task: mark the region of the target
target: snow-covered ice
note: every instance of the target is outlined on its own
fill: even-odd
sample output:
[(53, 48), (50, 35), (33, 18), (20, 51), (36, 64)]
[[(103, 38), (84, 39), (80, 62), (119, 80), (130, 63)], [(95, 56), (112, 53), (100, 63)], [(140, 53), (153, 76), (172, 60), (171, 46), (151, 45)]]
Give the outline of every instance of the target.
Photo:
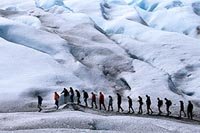
[[(1, 125), (0, 130), (4, 130), (4, 132), (8, 131), (23, 132), (21, 133), (32, 132), (98, 132), (137, 132), (144, 133), (142, 132), (155, 133), (161, 133), (159, 132), (165, 133), (176, 132), (183, 133), (198, 132), (200, 129), (200, 127), (196, 125), (191, 125), (182, 123), (178, 123), (177, 121), (164, 120), (158, 119), (146, 118), (126, 116), (104, 116), (87, 113), (72, 111), (65, 112), (45, 113), (12, 113), (0, 115), (0, 119), (5, 121), (0, 122)], [(13, 123), (17, 123), (14, 126)]]

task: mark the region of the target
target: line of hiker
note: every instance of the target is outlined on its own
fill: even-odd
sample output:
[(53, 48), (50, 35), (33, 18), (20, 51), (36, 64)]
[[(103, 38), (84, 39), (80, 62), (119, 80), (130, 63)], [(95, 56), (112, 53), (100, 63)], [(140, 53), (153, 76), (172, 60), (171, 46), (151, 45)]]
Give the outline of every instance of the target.
[[(54, 97), (56, 108), (57, 110), (59, 107), (60, 96), (61, 95), (63, 94), (64, 98), (64, 104), (66, 104), (69, 102), (74, 103), (75, 95), (76, 92), (76, 104), (80, 105), (81, 103), (80, 99), (81, 97), (81, 93), (77, 90), (74, 91), (72, 87), (71, 86), (69, 92), (65, 87), (64, 89), (60, 94), (60, 95), (57, 92), (54, 93)], [(99, 92), (99, 110), (103, 109), (109, 111), (113, 111), (113, 97), (109, 95), (108, 98), (108, 109), (106, 109), (105, 102), (105, 97), (103, 93), (101, 92)], [(91, 92), (91, 108), (93, 108), (98, 109), (97, 104), (97, 94), (96, 94), (93, 92)], [(153, 114), (153, 112), (151, 108), (151, 100), (150, 96), (146, 95), (146, 106), (147, 114)], [(188, 101), (187, 111), (187, 115), (189, 119), (193, 119), (193, 103), (192, 105), (191, 101)], [(123, 112), (124, 110), (121, 106), (122, 102), (122, 98), (120, 94), (118, 92), (117, 95), (117, 112)], [(133, 108), (133, 102), (130, 96), (127, 97), (128, 103), (128, 113), (135, 113), (134, 109)], [(171, 113), (170, 108), (172, 104), (171, 100), (164, 98), (166, 107), (167, 115), (168, 117)], [(138, 96), (139, 109), (138, 114), (143, 114), (143, 100), (141, 96)], [(158, 115), (160, 115), (163, 113), (161, 109), (163, 105), (163, 100), (162, 100), (159, 98), (157, 98), (157, 103), (158, 111), (159, 111)], [(86, 107), (88, 107), (88, 100), (89, 96), (87, 92), (84, 90), (82, 91), (83, 95), (83, 98), (85, 106)], [(185, 118), (186, 116), (186, 115), (184, 107), (184, 102), (182, 101), (180, 101), (180, 108), (179, 117), (182, 117), (182, 112), (184, 116)], [(43, 100), (41, 96), (38, 96), (38, 104), (39, 112), (42, 110), (41, 105), (42, 107), (42, 102)], [(70, 99), (70, 101), (67, 100)]]

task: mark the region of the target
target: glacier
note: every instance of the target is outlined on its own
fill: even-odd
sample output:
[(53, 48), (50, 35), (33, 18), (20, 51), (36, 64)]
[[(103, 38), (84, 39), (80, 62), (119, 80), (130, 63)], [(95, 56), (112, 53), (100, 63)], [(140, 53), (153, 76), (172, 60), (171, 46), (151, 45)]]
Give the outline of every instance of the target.
[[(48, 88), (52, 91), (67, 86), (73, 86), (77, 88), (96, 91), (103, 90), (111, 94), (119, 91), (125, 95), (132, 95), (134, 96), (148, 94), (163, 97), (162, 93), (167, 94), (172, 98), (180, 98), (198, 100), (200, 96), (198, 79), (199, 69), (199, 30), (198, 1), (172, 0), (168, 1), (134, 0), (91, 0), (83, 2), (79, 0), (38, 0), (22, 3), (20, 1), (10, 2), (3, 2), (0, 6), (0, 20), (0, 30), (1, 44), (16, 47), (16, 51), (19, 46), (35, 52), (41, 55), (41, 60), (48, 57), (49, 58), (46, 62), (38, 61), (38, 66), (45, 66), (41, 63), (47, 63), (51, 69), (39, 69), (35, 78), (30, 78), (34, 75), (22, 68), (25, 67), (33, 70), (34, 61), (34, 57), (28, 57), (30, 62), (29, 65), (22, 61), (20, 65), (18, 60), (10, 57), (6, 57), (15, 64), (11, 64), (2, 59), (1, 62), (1, 70), (5, 71), (1, 76), (1, 86), (10, 92), (10, 88), (14, 88), (14, 93), (20, 94), (32, 88)], [(18, 74), (10, 70), (12, 66), (19, 66), (21, 78), (16, 78)], [(24, 75), (30, 75), (29, 82), (20, 82), (18, 80), (27, 79)], [(12, 80), (4, 75), (12, 75)], [(16, 54), (16, 58), (21, 58), (22, 56)], [(5, 53), (3, 48), (1, 54)], [(2, 58), (7, 56), (1, 55)], [(46, 72), (45, 76), (41, 75)]]
[[(75, 89), (84, 90), (97, 93), (100, 91), (104, 92), (106, 98), (111, 94), (116, 101), (115, 93), (119, 92), (123, 97), (123, 107), (127, 107), (127, 96), (131, 96), (137, 111), (137, 96), (151, 95), (153, 105), (152, 109), (156, 111), (157, 97), (163, 98), (167, 97), (173, 101), (172, 108), (178, 113), (179, 100), (186, 102), (190, 99), (195, 105), (196, 118), (199, 114), (200, 86), (200, 17), (200, 0), (91, 0), (84, 1), (78, 0), (31, 0), (27, 1), (17, 0), (10, 0), (0, 2), (0, 88), (2, 96), (0, 98), (1, 107), (0, 112), (1, 125), (0, 130), (8, 130), (22, 132), (31, 132), (33, 128), (43, 132), (93, 132), (94, 128), (100, 132), (130, 132), (137, 128), (137, 131), (144, 132), (149, 128), (148, 132), (195, 132), (199, 131), (199, 127), (195, 125), (191, 125), (174, 120), (167, 120), (159, 119), (134, 117), (134, 120), (129, 116), (109, 116), (104, 112), (96, 112), (86, 109), (81, 112), (69, 110), (67, 112), (61, 111), (50, 113), (33, 113), (37, 94), (42, 94), (46, 108), (50, 110), (54, 108), (52, 96), (55, 91), (60, 92), (64, 87), (68, 88), (71, 86)], [(60, 119), (53, 130), (51, 126)], [(131, 125), (126, 129), (122, 128), (129, 123)], [(151, 122), (150, 126), (143, 126)], [(81, 118), (78, 122), (77, 117)], [(13, 124), (13, 121), (18, 124)]]

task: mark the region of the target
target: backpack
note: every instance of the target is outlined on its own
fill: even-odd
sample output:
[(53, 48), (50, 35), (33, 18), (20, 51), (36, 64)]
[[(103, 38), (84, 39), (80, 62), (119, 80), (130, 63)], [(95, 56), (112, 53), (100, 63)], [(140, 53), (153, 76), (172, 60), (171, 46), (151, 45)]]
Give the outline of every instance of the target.
[(168, 103), (169, 106), (173, 105), (172, 104), (171, 100), (169, 100)]
[(160, 106), (164, 105), (163, 104), (163, 100), (160, 100)]
[(89, 97), (87, 92), (86, 91), (84, 95), (86, 95), (83, 97), (88, 98)]

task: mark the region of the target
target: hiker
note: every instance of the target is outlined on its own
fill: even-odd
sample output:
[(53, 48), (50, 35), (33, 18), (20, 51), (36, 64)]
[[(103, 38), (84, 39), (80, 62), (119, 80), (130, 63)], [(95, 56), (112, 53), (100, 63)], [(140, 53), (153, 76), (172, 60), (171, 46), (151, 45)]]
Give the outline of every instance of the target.
[(146, 98), (147, 111), (147, 113), (148, 115), (151, 111), (151, 115), (153, 112), (151, 108), (151, 101), (150, 96), (146, 95), (147, 100)]
[(63, 94), (64, 92), (64, 104), (67, 104), (67, 98), (69, 95), (69, 93), (67, 89), (65, 87), (64, 90), (60, 93)]
[(132, 100), (128, 95), (127, 99), (128, 97), (128, 101), (129, 109), (128, 113), (131, 113), (131, 109), (133, 114), (134, 112), (134, 110), (132, 106)]
[(104, 96), (102, 92), (100, 92), (99, 95), (99, 108), (101, 111), (101, 106), (102, 104), (105, 110), (106, 110), (105, 104), (104, 101)]
[(168, 117), (171, 113), (169, 109), (172, 104), (171, 100), (168, 100), (166, 97), (165, 99), (166, 103), (165, 101), (166, 107), (167, 115)]
[(87, 107), (88, 107), (87, 101), (88, 97), (89, 97), (87, 92), (84, 90), (83, 91), (83, 96), (86, 108)]
[(117, 95), (117, 99), (118, 111), (116, 112), (120, 112), (120, 108), (122, 112), (124, 111), (122, 107), (121, 108), (122, 99), (120, 94), (118, 92)]
[(57, 110), (59, 107), (59, 99), (60, 97), (56, 91), (54, 94), (54, 98), (56, 107)]
[(142, 108), (143, 102), (142, 97), (138, 96), (139, 100), (138, 99), (139, 105), (139, 109), (138, 114), (142, 114), (143, 112)]
[(41, 109), (43, 98), (42, 97), (38, 95), (38, 107), (39, 111), (37, 112), (41, 112), (42, 111), (42, 107)]
[(73, 104), (74, 100), (74, 91), (72, 87), (70, 87), (70, 92), (71, 96), (70, 94), (70, 99)]
[(92, 92), (91, 91), (92, 97), (91, 108), (93, 108), (94, 104), (96, 109), (97, 109), (96, 99), (96, 95)]
[(113, 100), (112, 96), (109, 95), (109, 100), (108, 111), (110, 111), (110, 107), (112, 112), (113, 110)]
[(184, 105), (183, 101), (179, 101), (180, 103), (180, 111), (179, 116), (181, 119), (182, 113), (183, 112), (184, 113), (184, 117), (186, 117), (186, 114), (184, 110)]
[(187, 114), (188, 118), (192, 120), (193, 118), (193, 103), (192, 105), (191, 101), (188, 101)]
[(161, 108), (163, 105), (163, 100), (162, 100), (159, 98), (157, 98), (158, 103), (157, 107), (158, 105), (158, 111), (159, 111), (158, 115), (162, 114)]
[(75, 90), (77, 99), (77, 104), (80, 105), (81, 101), (80, 100), (80, 96), (81, 96), (79, 91), (77, 90)]

